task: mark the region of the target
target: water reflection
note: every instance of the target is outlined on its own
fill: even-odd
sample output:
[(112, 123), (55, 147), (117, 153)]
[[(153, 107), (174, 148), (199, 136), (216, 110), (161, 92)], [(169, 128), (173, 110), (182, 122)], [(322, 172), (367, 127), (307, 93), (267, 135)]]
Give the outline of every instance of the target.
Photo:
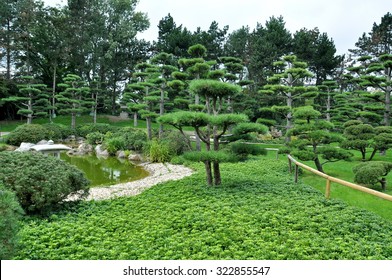
[(61, 158), (84, 172), (86, 176), (90, 181), (92, 186), (112, 185), (123, 182), (138, 180), (143, 178), (147, 176), (149, 173), (142, 168), (133, 164), (127, 160), (120, 161), (120, 160), (114, 157), (110, 157), (106, 159), (102, 158), (98, 158), (94, 155), (90, 156), (69, 156), (65, 153), (61, 153)]

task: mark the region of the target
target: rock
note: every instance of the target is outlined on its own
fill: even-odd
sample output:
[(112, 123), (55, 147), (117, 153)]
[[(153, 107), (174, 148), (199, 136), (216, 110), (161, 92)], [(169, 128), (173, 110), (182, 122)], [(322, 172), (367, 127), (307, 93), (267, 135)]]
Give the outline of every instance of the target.
[(48, 141), (46, 140), (42, 140), (40, 141), (35, 145), (43, 145), (48, 144)]
[(80, 144), (77, 150), (77, 153), (80, 155), (84, 155), (88, 154), (93, 153), (93, 146), (89, 144), (85, 143)]
[(139, 154), (132, 154), (128, 156), (128, 159), (131, 161), (142, 161), (143, 159), (141, 155)]
[(95, 152), (97, 157), (109, 157), (109, 152), (106, 150), (102, 150), (101, 147), (102, 149), (102, 145), (97, 145), (95, 148)]
[(126, 155), (124, 151), (117, 151), (116, 156), (121, 159), (126, 158)]
[(32, 143), (30, 143), (23, 142), (19, 145), (21, 146), (14, 151), (22, 152), (29, 151), (31, 148), (32, 147), (36, 145)]

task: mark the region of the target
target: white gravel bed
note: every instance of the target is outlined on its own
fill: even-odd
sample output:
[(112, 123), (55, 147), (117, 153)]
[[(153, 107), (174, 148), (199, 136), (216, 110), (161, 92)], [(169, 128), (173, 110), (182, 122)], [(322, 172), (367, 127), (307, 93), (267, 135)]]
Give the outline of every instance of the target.
[[(146, 163), (141, 165), (144, 169), (150, 173), (146, 178), (140, 180), (118, 184), (105, 187), (101, 187), (91, 188), (88, 196), (85, 200), (100, 200), (111, 199), (123, 196), (133, 196), (139, 194), (145, 190), (159, 183), (160, 183), (172, 180), (178, 180), (191, 175), (193, 172), (191, 169), (184, 166), (178, 165), (167, 164), (157, 163)], [(73, 200), (73, 197), (68, 197), (67, 200)]]

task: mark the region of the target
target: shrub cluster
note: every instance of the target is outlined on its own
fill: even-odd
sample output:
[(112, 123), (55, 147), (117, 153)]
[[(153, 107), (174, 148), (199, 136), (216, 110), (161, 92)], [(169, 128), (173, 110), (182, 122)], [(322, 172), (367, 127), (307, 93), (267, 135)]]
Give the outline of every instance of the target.
[(76, 133), (78, 136), (86, 138), (88, 134), (95, 133), (100, 133), (104, 135), (109, 132), (113, 132), (111, 133), (118, 132), (120, 129), (117, 127), (115, 127), (108, 124), (103, 123), (99, 123), (93, 124), (85, 124), (77, 127), (76, 129)]
[(18, 126), (15, 130), (8, 135), (7, 134), (6, 140), (7, 144), (18, 146), (23, 142), (36, 143), (44, 139), (49, 139), (51, 135), (50, 131), (45, 127), (41, 125), (37, 124), (26, 124), (24, 125)]
[(19, 230), (19, 220), (23, 213), (23, 211), (18, 202), (16, 197), (14, 193), (10, 191), (5, 189), (0, 181), (0, 244), (1, 242), (0, 251), (0, 259), (3, 260), (12, 258), (15, 252), (17, 245), (17, 234)]
[(32, 213), (43, 212), (50, 209), (65, 199), (68, 195), (73, 194), (80, 198), (88, 194), (89, 187), (89, 183), (82, 172), (75, 167), (57, 158), (44, 155), (40, 153), (20, 152), (0, 152), (0, 180), (8, 190), (14, 191), (22, 208), (27, 212)]
[(42, 140), (48, 140), (50, 139), (56, 141), (63, 139), (70, 135), (74, 134), (74, 131), (66, 126), (61, 124), (46, 124), (42, 125), (38, 124), (25, 124), (20, 126), (19, 126), (13, 131), (8, 135), (6, 137), (6, 143), (10, 145), (19, 146), (23, 142), (36, 143)]

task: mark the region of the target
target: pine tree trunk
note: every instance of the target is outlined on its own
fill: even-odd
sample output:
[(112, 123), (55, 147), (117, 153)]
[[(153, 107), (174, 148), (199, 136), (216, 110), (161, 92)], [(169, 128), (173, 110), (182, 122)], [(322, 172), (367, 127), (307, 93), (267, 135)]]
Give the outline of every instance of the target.
[(138, 116), (137, 112), (134, 112), (134, 117), (133, 115), (134, 121), (134, 127), (137, 127), (138, 125)]
[(327, 101), (327, 108), (326, 119), (327, 121), (331, 121), (331, 116), (330, 112), (331, 108), (331, 96), (332, 95), (328, 94)]
[[(160, 91), (161, 94), (160, 99), (160, 116), (163, 116), (164, 112), (164, 91), (162, 88)], [(159, 138), (161, 138), (163, 133), (164, 127), (163, 129), (163, 124), (160, 124), (159, 129)]]
[(375, 148), (374, 148), (370, 157), (369, 160), (370, 162), (374, 157), (375, 155), (378, 150)]
[(392, 86), (390, 85), (389, 85), (391, 81), (392, 69), (391, 67), (389, 67), (385, 70), (386, 78), (386, 82), (387, 86), (385, 92), (385, 105), (384, 120), (385, 126), (390, 126), (391, 106), (391, 100)]
[(380, 182), (381, 184), (382, 191), (385, 191), (386, 189), (386, 178), (381, 178)]
[(151, 122), (151, 118), (149, 117), (146, 118), (147, 131), (148, 139), (151, 140), (152, 140), (152, 131)]
[[(286, 131), (287, 131), (292, 128), (292, 112), (290, 111), (286, 116), (286, 121), (287, 119), (286, 126)], [(293, 101), (292, 95), (293, 94), (289, 93), (287, 95), (287, 106), (291, 109), (292, 109), (292, 105)], [(289, 136), (287, 136), (285, 140), (286, 142), (290, 142), (291, 141), (291, 137)]]
[(314, 162), (316, 166), (317, 170), (323, 173), (325, 173), (323, 169), (323, 167), (317, 155), (314, 160)]
[(214, 181), (215, 186), (217, 186), (221, 184), (221, 178), (220, 167), (219, 162), (213, 162)]
[(54, 65), (53, 76), (52, 94), (52, 109), (50, 113), (50, 122), (52, 122), (52, 119), (55, 118), (55, 102), (56, 84), (57, 66), (57, 64)]
[(76, 113), (72, 113), (71, 116), (71, 128), (74, 129), (76, 128)]
[(212, 176), (211, 163), (210, 161), (205, 161), (204, 164), (205, 164), (206, 176), (206, 181), (208, 186), (212, 186), (213, 184)]

